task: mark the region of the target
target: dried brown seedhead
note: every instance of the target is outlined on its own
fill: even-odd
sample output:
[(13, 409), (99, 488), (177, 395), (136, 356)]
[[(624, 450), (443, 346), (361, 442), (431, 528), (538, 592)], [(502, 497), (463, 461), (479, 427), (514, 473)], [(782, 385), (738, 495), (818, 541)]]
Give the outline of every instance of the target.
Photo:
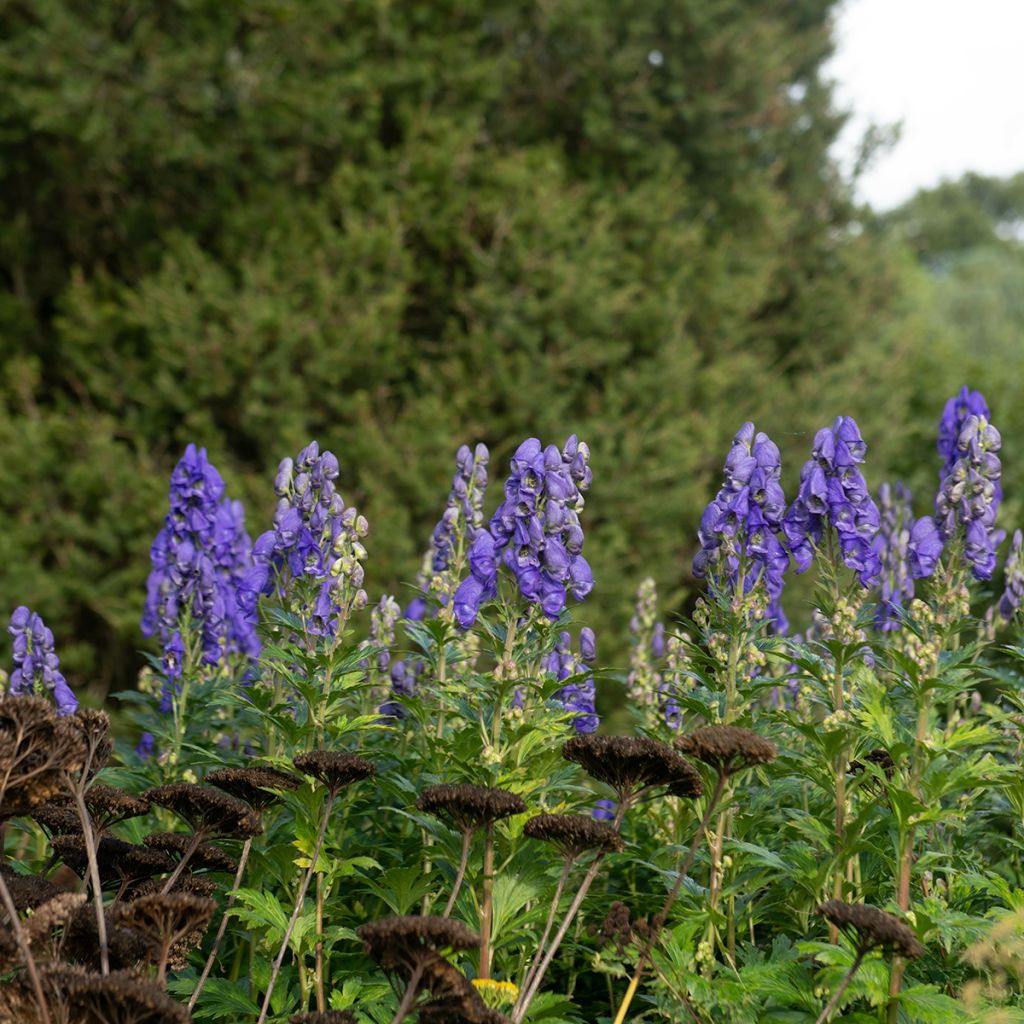
[(724, 725), (712, 725), (699, 728), (675, 740), (675, 745), (678, 750), (708, 765), (721, 775), (730, 775), (748, 768), (773, 761), (777, 754), (776, 746), (751, 730), (740, 727)]
[(916, 959), (923, 955), (925, 950), (911, 929), (896, 917), (873, 906), (864, 904), (850, 904), (840, 900), (832, 899), (818, 906), (818, 913), (853, 940), (859, 952), (864, 953), (875, 950), (897, 954), (908, 959)]
[(574, 859), (589, 849), (604, 853), (621, 852), (625, 846), (624, 840), (609, 824), (597, 821), (589, 816), (574, 814), (540, 814), (527, 821), (523, 830), (528, 837), (548, 842), (555, 846), (566, 859)]
[(449, 919), (431, 916), (393, 916), (366, 923), (357, 929), (357, 935), (364, 942), (364, 952), (386, 970), (408, 971), (421, 962), (426, 954), (446, 949), (462, 951), (479, 947), (481, 938), (460, 922)]
[(644, 941), (650, 933), (650, 927), (645, 919), (632, 919), (629, 907), (621, 901), (613, 901), (600, 926), (592, 926), (587, 932), (597, 940), (598, 949), (602, 949), (610, 943), (614, 944), (619, 953), (623, 954), (630, 943), (638, 939)]
[(87, 901), (84, 893), (61, 892), (35, 908), (33, 912), (24, 922), (25, 932), (31, 944), (38, 945), (46, 941), (54, 931), (67, 927), (79, 909)]
[[(116, 884), (123, 885), (173, 871), (176, 861), (161, 851), (152, 849), (143, 845), (133, 844), (110, 835), (100, 836), (96, 846), (97, 863), (102, 885)], [(88, 860), (84, 838), (81, 834), (54, 836), (51, 844), (56, 855), (69, 867), (84, 878), (88, 868)]]
[[(188, 863), (192, 869), (204, 869), (213, 871), (233, 873), (237, 870), (238, 862), (228, 854), (212, 843), (200, 843), (191, 856)], [(163, 833), (152, 833), (143, 838), (143, 843), (148, 847), (179, 857), (184, 854), (193, 842), (193, 837), (185, 833)]]
[(416, 807), (447, 822), (463, 832), (472, 832), (496, 821), (516, 814), (525, 813), (527, 806), (520, 796), (504, 789), (470, 784), (441, 784), (427, 787), (416, 800)]
[[(69, 961), (85, 965), (95, 970), (100, 970), (99, 941), (95, 910), (91, 902), (79, 906), (66, 927), (62, 956)], [(134, 929), (120, 925), (115, 919), (112, 908), (108, 907), (105, 912), (107, 939), (110, 966), (115, 970), (134, 967), (147, 958), (149, 946), (143, 935)]]
[(173, 783), (149, 789), (144, 795), (147, 800), (171, 811), (187, 823), (194, 833), (201, 833), (205, 836), (217, 835), (241, 838), (251, 838), (262, 831), (258, 815), (244, 802), (210, 786), (187, 783)]
[(659, 787), (665, 787), (670, 795), (693, 797), (698, 796), (704, 791), (699, 775), (689, 763), (666, 744), (646, 738), (614, 736), (580, 735), (571, 739), (564, 745), (562, 754), (565, 759), (577, 763), (592, 777), (607, 784), (615, 790), (621, 804)]
[(267, 766), (255, 766), (242, 768), (223, 768), (215, 770), (206, 776), (205, 782), (222, 790), (234, 797), (245, 801), (258, 811), (264, 810), (279, 799), (280, 791), (294, 790), (303, 781), (291, 773)]
[(300, 772), (316, 779), (330, 791), (335, 794), (352, 784), (372, 777), (376, 772), (376, 766), (371, 762), (357, 755), (346, 752), (319, 750), (314, 750), (297, 755), (292, 762)]
[(115, 971), (108, 975), (76, 975), (65, 980), (66, 997), (74, 1020), (101, 1021), (105, 1024), (188, 1024), (192, 1017), (183, 1005), (171, 997), (156, 983), (129, 971)]
[(81, 821), (73, 806), (63, 801), (58, 796), (32, 809), (28, 816), (41, 826), (48, 836), (80, 834), (82, 830)]
[(855, 776), (863, 773), (867, 765), (873, 765), (883, 772), (887, 781), (891, 781), (895, 772), (895, 762), (890, 753), (885, 748), (875, 748), (858, 760), (850, 761), (849, 772)]
[(113, 753), (113, 741), (111, 737), (109, 716), (103, 711), (81, 707), (65, 719), (68, 725), (79, 737), (84, 753), (82, 767), (87, 778), (91, 779), (106, 765)]
[(21, 911), (33, 909), (60, 894), (62, 890), (45, 878), (35, 874), (23, 874), (15, 872), (12, 868), (6, 865), (0, 865), (0, 874), (6, 884), (17, 910)]
[(294, 1015), (289, 1018), (289, 1024), (357, 1024), (357, 1018), (348, 1011), (329, 1010), (331, 1011), (319, 1011), (300, 1013)]
[(101, 783), (94, 783), (85, 794), (85, 804), (97, 830), (104, 830), (119, 822), (144, 815), (149, 811), (149, 802), (143, 797), (131, 795), (118, 788)]
[[(204, 875), (196, 875), (185, 870), (175, 881), (170, 891), (172, 893), (186, 893), (206, 898), (210, 898), (216, 894), (219, 887), (213, 879)], [(131, 887), (125, 894), (123, 898), (129, 901), (145, 896), (162, 893), (166, 883), (161, 879), (149, 879)]]

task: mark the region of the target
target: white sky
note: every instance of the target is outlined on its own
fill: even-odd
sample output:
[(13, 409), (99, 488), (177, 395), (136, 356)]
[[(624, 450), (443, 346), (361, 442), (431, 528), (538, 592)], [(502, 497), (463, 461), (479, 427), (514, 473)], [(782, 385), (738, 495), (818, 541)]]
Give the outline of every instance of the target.
[(967, 171), (1003, 176), (1024, 170), (1024, 0), (846, 0), (837, 22), (837, 53), (825, 72), (835, 80), (837, 104), (854, 115), (837, 144), (836, 153), (845, 167), (850, 167), (866, 125), (902, 123), (901, 141), (892, 149), (879, 155), (859, 181), (858, 196), (879, 209), (891, 208), (911, 196), (918, 188), (935, 185), (944, 178), (957, 178)]

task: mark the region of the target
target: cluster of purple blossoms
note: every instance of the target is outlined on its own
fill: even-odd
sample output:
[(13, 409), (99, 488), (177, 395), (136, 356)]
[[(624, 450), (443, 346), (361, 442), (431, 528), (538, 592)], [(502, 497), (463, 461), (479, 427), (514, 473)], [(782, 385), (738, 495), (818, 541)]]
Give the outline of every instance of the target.
[(754, 423), (746, 422), (735, 436), (724, 466), (725, 480), (720, 490), (704, 511), (698, 532), (701, 548), (694, 560), (693, 572), (698, 578), (711, 577), (721, 586), (737, 587), (742, 572), (744, 593), (748, 592), (759, 582), (763, 583), (769, 598), (768, 616), (776, 632), (784, 633), (788, 625), (779, 601), (789, 560), (780, 536), (786, 510), (785, 497), (779, 481), (781, 470), (779, 448), (762, 432), (755, 433)]
[[(959, 447), (959, 438), (968, 417), (972, 415), (984, 418), (987, 422), (991, 419), (989, 407), (983, 395), (978, 391), (970, 391), (965, 384), (957, 395), (952, 397), (945, 404), (938, 428), (937, 449), (943, 460), (943, 465), (939, 473), (940, 485), (952, 471), (961, 454)], [(1002, 498), (1001, 485), (997, 481), (997, 498)]]
[[(208, 461), (206, 451), (190, 444), (171, 475), (169, 493), (169, 513), (151, 548), (152, 569), (147, 582), (147, 595), (141, 625), (144, 636), (157, 636), (163, 649), (165, 675), (170, 681), (180, 677), (185, 650), (181, 629), (186, 618), (201, 637), (202, 659), (208, 665), (219, 665), (227, 654), (241, 654), (251, 658), (259, 654), (260, 645), (253, 620), (246, 611), (242, 595), (244, 581), (251, 566), (251, 543), (245, 530), (242, 503), (224, 498), (224, 483), (217, 469)], [(169, 703), (169, 691), (165, 691), (165, 706)]]
[[(665, 625), (657, 619), (657, 594), (655, 581), (648, 577), (642, 581), (637, 589), (635, 611), (629, 625), (632, 642), (627, 680), (628, 696), (650, 727), (656, 728), (662, 719), (674, 730), (678, 728), (681, 713), (676, 697), (675, 673), (671, 682), (661, 669), (670, 667), (667, 661), (663, 664), (666, 654)], [(671, 668), (675, 668), (678, 638), (669, 637), (673, 655)]]
[(492, 517), (487, 528), (478, 530), (469, 552), (470, 575), (460, 585), (454, 597), (454, 612), (461, 629), (472, 627), (482, 603), (497, 596), (499, 558), (514, 575), (524, 598), (538, 604), (548, 617), (556, 620), (565, 607), (567, 590), (576, 600), (583, 600), (593, 587), (593, 575), (582, 553), (584, 534), (578, 518), (591, 478), (588, 447), (572, 435), (561, 451), (553, 445), (543, 448), (539, 440), (531, 438), (521, 444), (511, 460), (511, 473), (505, 484), (504, 500)]
[(845, 565), (856, 572), (863, 586), (870, 586), (881, 570), (881, 563), (873, 543), (880, 524), (880, 515), (857, 465), (863, 463), (867, 448), (854, 419), (839, 415), (831, 428), (822, 428), (816, 434), (811, 457), (802, 468), (799, 493), (784, 518), (784, 532), (800, 573), (808, 568), (827, 528), (832, 525), (838, 537), (841, 557)]
[(1004, 589), (997, 605), (998, 615), (1006, 622), (1011, 621), (1024, 600), (1024, 534), (1018, 528), (1013, 534), (1010, 551), (1006, 560)]
[[(560, 632), (558, 643), (545, 660), (544, 668), (559, 681), (585, 674), (596, 657), (596, 640), (592, 629), (584, 627), (580, 630), (578, 654), (572, 651), (570, 634), (564, 631)], [(574, 714), (573, 723), (577, 733), (591, 733), (596, 731), (599, 721), (595, 706), (595, 686), (593, 678), (587, 677), (569, 683), (556, 693), (555, 699), (561, 702), (566, 710)]]
[(943, 479), (936, 502), (936, 509), (939, 533), (945, 544), (962, 530), (964, 559), (971, 565), (975, 578), (989, 580), (996, 566), (996, 549), (1006, 534), (994, 528), (1000, 499), (1001, 464), (998, 455), (1001, 445), (1000, 433), (988, 421), (986, 417), (970, 414), (964, 421), (957, 440), (957, 457), (948, 473)]
[(933, 518), (929, 516), (914, 520), (911, 493), (899, 481), (894, 488), (884, 482), (879, 489), (880, 527), (872, 543), (880, 561), (880, 600), (876, 621), (877, 627), (882, 630), (899, 629), (902, 610), (907, 607), (915, 592), (915, 580), (927, 577), (933, 573), (942, 549), (942, 542)]
[(70, 715), (78, 708), (78, 702), (59, 668), (59, 660), (55, 652), (53, 633), (44, 623), (41, 617), (24, 606), (18, 606), (11, 615), (8, 631), (13, 636), (13, 660), (15, 667), (9, 679), (9, 694), (14, 695), (31, 695), (48, 690), (53, 696), (60, 715)]
[[(294, 460), (287, 458), (281, 461), (273, 486), (279, 498), (272, 529), (259, 536), (253, 548), (254, 566), (247, 577), (245, 590), (249, 612), (255, 618), (256, 602), (261, 594), (270, 595), (277, 585), (281, 598), (292, 602), (293, 609), (308, 619), (307, 628), (312, 634), (334, 636), (340, 623), (353, 610), (365, 607), (367, 600), (363, 585), (365, 549), (361, 542), (368, 532), (368, 524), (354, 507), (346, 507), (334, 484), (339, 472), (338, 460), (329, 450), (321, 454), (314, 440)], [(303, 581), (311, 585), (313, 595), (291, 593), (292, 581)]]

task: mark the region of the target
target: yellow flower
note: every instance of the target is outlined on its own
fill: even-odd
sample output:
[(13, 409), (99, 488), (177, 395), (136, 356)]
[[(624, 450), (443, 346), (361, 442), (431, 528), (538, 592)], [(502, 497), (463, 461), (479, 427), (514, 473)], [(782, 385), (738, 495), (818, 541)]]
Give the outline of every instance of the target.
[(494, 1009), (514, 1005), (519, 995), (519, 988), (513, 983), (506, 981), (499, 981), (488, 979), (474, 979), (472, 983), (487, 1006)]

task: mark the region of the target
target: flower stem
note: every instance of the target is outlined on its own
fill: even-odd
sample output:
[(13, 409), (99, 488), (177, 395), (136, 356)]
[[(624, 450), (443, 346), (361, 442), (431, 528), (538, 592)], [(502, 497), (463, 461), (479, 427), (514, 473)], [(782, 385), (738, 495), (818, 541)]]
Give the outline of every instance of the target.
[[(194, 1007), (214, 965), (227, 927), (230, 912), (236, 900), (236, 896), (232, 894), (228, 900), (210, 953), (205, 964), (201, 975), (187, 1005), (189, 1012)], [(245, 841), (242, 849), (238, 867), (232, 886), (232, 890), (237, 890), (240, 886), (252, 844), (252, 838)]]
[(843, 994), (851, 982), (854, 975), (859, 968), (865, 955), (863, 951), (859, 951), (856, 956), (849, 970), (814, 1024), (826, 1024), (839, 1002)]
[(326, 1010), (324, 983), (324, 949), (323, 945), (324, 925), (323, 913), (325, 896), (324, 891), (324, 876), (323, 872), (318, 872), (316, 888), (316, 934), (315, 957), (315, 973), (314, 977), (317, 1011), (323, 1014)]
[(480, 915), (481, 945), (479, 978), (485, 980), (490, 978), (491, 952), (491, 935), (493, 912), (494, 850), (493, 823), (489, 821), (486, 827), (483, 863), (483, 890)]
[(92, 822), (85, 805), (81, 788), (72, 782), (69, 787), (73, 797), (78, 818), (82, 828), (88, 864), (88, 868), (96, 918), (101, 970), (102, 975), (108, 975), (110, 971), (107, 934), (102, 891), (99, 872), (96, 845), (96, 840)]
[(204, 833), (201, 830), (192, 834), (191, 842), (185, 850), (180, 860), (160, 891), (161, 896), (169, 893), (203, 840)]
[[(568, 857), (565, 861), (563, 867), (550, 908), (544, 931), (538, 945), (533, 961), (524, 976), (521, 988), (525, 989), (531, 982), (537, 966), (542, 958), (547, 941), (554, 923), (560, 901), (574, 861), (573, 857)], [(609, 975), (609, 985), (612, 983)]]
[(422, 977), (424, 966), (422, 961), (416, 965), (412, 973), (401, 1002), (391, 1024), (401, 1024), (412, 1010), (419, 990), (419, 983)]
[(336, 795), (333, 791), (327, 801), (321, 821), (318, 835), (309, 867), (303, 877), (292, 914), (289, 920), (281, 946), (272, 966), (270, 978), (257, 1024), (264, 1024), (269, 1010), (271, 996), (285, 956), (293, 929), (302, 909), (304, 901), (324, 840), (330, 815)]
[(614, 1024), (622, 1024), (642, 977), (647, 960), (680, 890), (684, 879), (690, 870), (698, 848), (713, 814), (724, 793), (728, 779), (728, 774), (722, 772), (718, 777), (716, 786), (687, 853), (685, 860), (677, 873), (677, 878), (663, 908), (655, 918), (629, 986), (614, 1020)]
[(442, 916), (444, 918), (448, 918), (453, 910), (457, 896), (461, 888), (467, 868), (473, 833), (469, 830), (464, 830), (460, 862), (453, 887)]

